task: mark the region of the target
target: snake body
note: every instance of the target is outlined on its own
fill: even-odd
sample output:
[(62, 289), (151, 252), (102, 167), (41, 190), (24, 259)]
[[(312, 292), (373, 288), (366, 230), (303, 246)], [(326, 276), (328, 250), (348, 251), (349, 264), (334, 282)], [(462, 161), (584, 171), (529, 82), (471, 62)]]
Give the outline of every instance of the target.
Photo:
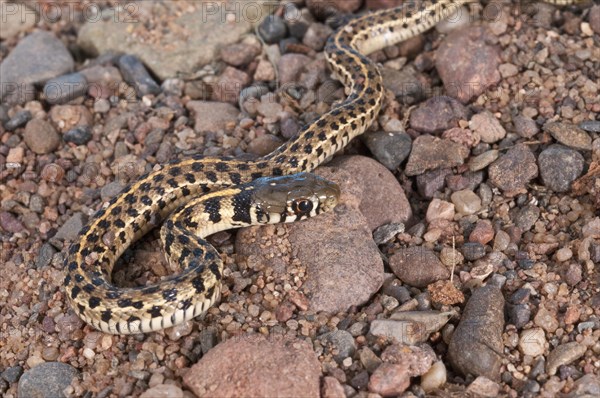
[[(379, 11), (351, 21), (328, 39), (325, 49), (326, 58), (334, 74), (346, 86), (347, 98), (319, 118), (303, 127), (297, 135), (270, 154), (253, 162), (224, 157), (207, 158), (198, 156), (172, 162), (161, 169), (145, 175), (107, 203), (80, 232), (79, 236), (69, 249), (65, 262), (67, 273), (64, 283), (67, 296), (77, 314), (85, 321), (106, 333), (125, 334), (154, 331), (175, 325), (201, 314), (219, 298), (222, 264), (219, 254), (202, 237), (219, 230), (263, 223), (302, 219), (330, 209), (335, 203), (339, 193), (334, 185), (313, 176), (299, 173), (309, 172), (331, 157), (369, 127), (381, 108), (384, 94), (381, 75), (376, 65), (365, 55), (422, 33), (468, 1), (462, 0), (428, 0), (393, 9)], [(134, 242), (168, 217), (161, 230), (161, 240), (169, 261), (179, 264), (184, 271), (157, 284), (138, 288), (119, 288), (110, 283), (115, 260)], [(558, 5), (570, 4), (577, 0), (545, 0)], [(263, 177), (288, 176), (270, 179)]]

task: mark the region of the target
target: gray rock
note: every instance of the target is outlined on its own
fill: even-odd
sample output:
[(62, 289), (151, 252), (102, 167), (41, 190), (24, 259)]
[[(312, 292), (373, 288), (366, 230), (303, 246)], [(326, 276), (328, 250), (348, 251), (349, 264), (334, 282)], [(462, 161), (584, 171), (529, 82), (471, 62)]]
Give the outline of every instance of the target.
[[(582, 122), (579, 125), (580, 128), (588, 132), (600, 133), (600, 121), (587, 120)], [(600, 10), (600, 6), (596, 7)]]
[(68, 102), (85, 94), (88, 89), (88, 82), (82, 73), (73, 73), (51, 79), (46, 83), (43, 89), (44, 96), (47, 102), (51, 104), (63, 104)]
[(1, 373), (1, 377), (6, 381), (11, 384), (17, 382), (23, 373), (23, 368), (20, 366), (13, 366), (7, 368)]
[(592, 138), (586, 131), (574, 125), (558, 122), (550, 122), (543, 125), (543, 130), (551, 134), (559, 143), (572, 148), (580, 150), (592, 150)]
[(92, 137), (91, 129), (87, 126), (78, 126), (68, 131), (63, 135), (63, 139), (67, 142), (73, 143), (77, 145), (83, 145), (90, 141)]
[(303, 44), (311, 48), (316, 51), (322, 51), (328, 38), (332, 34), (332, 29), (328, 26), (324, 24), (318, 23), (312, 23), (309, 27), (303, 39)]
[(466, 242), (463, 246), (461, 250), (466, 260), (473, 261), (482, 258), (486, 253), (485, 247), (483, 244), (476, 242)]
[(407, 65), (400, 70), (385, 68), (381, 68), (384, 87), (392, 91), (397, 99), (404, 104), (410, 105), (422, 101), (427, 93), (431, 92), (431, 87), (428, 79), (423, 77), (422, 74), (411, 65)]
[(269, 15), (260, 25), (258, 31), (263, 40), (268, 44), (273, 44), (278, 42), (287, 36), (287, 28), (283, 18), (277, 15)]
[(33, 85), (43, 83), (53, 78), (71, 71), (74, 66), (74, 61), (64, 44), (51, 33), (44, 31), (38, 31), (29, 35), (19, 43), (0, 65), (2, 72), (0, 76), (0, 100), (15, 103), (22, 103), (33, 93), (29, 91)]
[(519, 304), (515, 305), (510, 305), (508, 308), (508, 315), (509, 323), (513, 324), (517, 329), (521, 329), (530, 321), (531, 317), (531, 310), (528, 304)]
[(583, 172), (585, 161), (582, 155), (576, 150), (557, 144), (548, 147), (541, 152), (538, 159), (540, 174), (545, 186), (556, 192), (566, 192), (570, 190), (572, 184)]
[(380, 226), (373, 233), (373, 239), (375, 243), (379, 245), (387, 243), (395, 238), (397, 234), (404, 232), (406, 226), (402, 223), (391, 223)]
[(531, 205), (527, 205), (521, 208), (515, 208), (511, 213), (511, 217), (515, 225), (523, 231), (527, 231), (531, 229), (535, 223), (539, 218), (541, 211), (537, 206)]
[[(79, 31), (78, 44), (83, 50), (93, 55), (102, 54), (110, 50), (135, 55), (161, 80), (173, 77), (191, 75), (214, 60), (223, 46), (238, 42), (261, 18), (269, 13), (268, 1), (260, 0), (252, 3), (252, 7), (244, 7), (244, 3), (240, 3), (243, 13), (234, 21), (225, 23), (227, 12), (232, 6), (222, 2), (194, 3), (192, 11), (181, 12), (181, 6), (175, 2), (140, 2), (135, 5), (140, 8), (135, 15), (135, 21), (128, 17), (95, 19), (84, 24)], [(155, 27), (146, 22), (154, 16), (169, 20), (170, 28), (162, 31), (159, 40), (147, 40), (149, 36), (154, 35)], [(108, 8), (105, 12), (110, 15), (123, 14)], [(131, 28), (140, 34), (131, 35)]]
[(54, 362), (47, 362), (38, 365), (24, 373), (21, 377), (18, 384), (18, 398), (51, 398), (66, 397), (62, 391), (70, 385), (73, 379), (79, 377), (79, 372), (71, 366), (64, 363)]
[(407, 158), (411, 151), (412, 141), (409, 135), (404, 132), (399, 132), (395, 133), (382, 131), (377, 131), (363, 135), (363, 140), (376, 159), (386, 167), (392, 171), (397, 169), (403, 161)]
[(74, 239), (77, 235), (85, 223), (86, 222), (86, 218), (83, 213), (79, 212), (74, 214), (63, 224), (57, 232), (54, 237), (57, 239), (70, 241)]
[(489, 284), (474, 291), (465, 308), (460, 321), (449, 344), (448, 351), (450, 362), (455, 369), (464, 375), (484, 376), (492, 380), (499, 380), (502, 363), (502, 352), (503, 348), (502, 333), (504, 326), (504, 298), (499, 288)]
[(100, 195), (103, 201), (107, 201), (109, 200), (118, 194), (124, 189), (126, 185), (120, 181), (116, 180), (109, 183), (103, 186), (100, 191)]
[[(586, 396), (591, 398), (600, 396), (600, 378), (598, 375), (590, 374), (586, 374), (580, 378), (575, 381), (568, 396), (570, 398), (582, 397)], [(597, 6), (598, 10), (600, 15), (600, 6)]]
[(345, 358), (353, 356), (356, 350), (356, 345), (353, 337), (349, 332), (342, 330), (335, 330), (337, 331), (329, 332), (322, 336), (332, 347), (336, 353), (334, 354), (334, 358), (336, 361), (341, 363)]
[(528, 117), (519, 115), (513, 118), (513, 123), (515, 128), (515, 132), (521, 137), (529, 139), (535, 136), (539, 132), (539, 128), (534, 120)]
[(400, 249), (388, 259), (390, 267), (396, 276), (403, 282), (411, 286), (418, 287), (424, 287), (436, 281), (448, 278), (451, 275), (432, 250), (421, 247), (414, 246)]
[(524, 145), (517, 145), (510, 149), (496, 161), (489, 166), (488, 171), (491, 183), (502, 190), (509, 196), (513, 196), (526, 191), (526, 184), (538, 175), (538, 169), (534, 155), (528, 147)]
[(425, 171), (443, 168), (448, 168), (462, 165), (469, 152), (468, 148), (462, 145), (446, 139), (442, 139), (427, 135), (423, 135), (414, 140), (411, 153), (405, 168), (406, 175), (411, 176), (415, 176), (424, 173)]
[(45, 242), (41, 247), (35, 262), (36, 268), (39, 269), (50, 264), (53, 256), (56, 252), (53, 246)]
[(13, 117), (4, 124), (4, 126), (7, 130), (12, 131), (24, 125), (32, 119), (31, 112), (27, 110), (23, 110), (17, 112)]
[(138, 96), (141, 97), (145, 95), (152, 94), (156, 95), (161, 92), (161, 88), (150, 75), (140, 60), (136, 57), (132, 55), (127, 54), (120, 57), (118, 63), (119, 68), (124, 80), (135, 89)]

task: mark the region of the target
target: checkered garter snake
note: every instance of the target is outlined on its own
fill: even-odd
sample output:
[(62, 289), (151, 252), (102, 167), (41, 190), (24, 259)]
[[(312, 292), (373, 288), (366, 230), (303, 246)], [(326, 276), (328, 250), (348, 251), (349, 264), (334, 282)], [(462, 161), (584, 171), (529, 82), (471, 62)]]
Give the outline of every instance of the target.
[[(65, 263), (68, 273), (64, 282), (66, 293), (75, 311), (83, 320), (106, 333), (125, 334), (155, 331), (175, 325), (201, 314), (219, 298), (223, 265), (218, 252), (202, 238), (220, 230), (259, 224), (293, 221), (310, 217), (335, 206), (340, 191), (335, 185), (307, 173), (331, 157), (351, 140), (369, 127), (381, 108), (384, 94), (381, 75), (376, 65), (365, 55), (374, 51), (410, 38), (430, 28), (464, 4), (467, 0), (429, 0), (369, 14), (349, 22), (328, 39), (325, 49), (326, 58), (334, 74), (346, 86), (347, 98), (316, 120), (303, 127), (295, 137), (265, 157), (252, 161), (229, 158), (212, 158), (196, 157), (175, 161), (141, 178), (126, 188), (101, 209), (81, 231), (77, 239), (70, 247)], [(161, 231), (161, 241), (168, 260), (182, 266), (183, 272), (150, 286), (131, 288), (119, 288), (110, 283), (110, 277), (116, 260), (134, 242), (165, 219)], [(544, 0), (557, 5), (571, 4), (579, 0)]]

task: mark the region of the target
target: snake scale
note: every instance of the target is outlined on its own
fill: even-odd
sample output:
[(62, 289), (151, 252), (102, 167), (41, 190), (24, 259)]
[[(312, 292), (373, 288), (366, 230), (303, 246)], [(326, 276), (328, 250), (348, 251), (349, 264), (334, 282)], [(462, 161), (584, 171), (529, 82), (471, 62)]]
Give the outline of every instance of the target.
[[(110, 334), (127, 334), (155, 331), (175, 325), (199, 315), (219, 299), (223, 265), (218, 252), (202, 238), (223, 229), (304, 219), (330, 209), (336, 204), (339, 193), (338, 186), (307, 173), (331, 157), (369, 127), (381, 108), (384, 94), (381, 75), (376, 65), (365, 55), (423, 33), (468, 1), (462, 0), (428, 0), (369, 14), (349, 22), (328, 39), (325, 49), (326, 58), (335, 76), (346, 88), (347, 98), (319, 118), (303, 127), (296, 136), (265, 157), (252, 161), (224, 157), (208, 158), (198, 156), (173, 162), (140, 178), (103, 206), (83, 229), (70, 247), (65, 262), (67, 273), (64, 283), (67, 296), (77, 314), (84, 320), (98, 329)], [(166, 219), (161, 230), (161, 241), (168, 260), (180, 265), (184, 272), (150, 286), (130, 288), (118, 288), (110, 282), (114, 263), (133, 242)], [(578, 0), (544, 0), (549, 3), (565, 6)]]

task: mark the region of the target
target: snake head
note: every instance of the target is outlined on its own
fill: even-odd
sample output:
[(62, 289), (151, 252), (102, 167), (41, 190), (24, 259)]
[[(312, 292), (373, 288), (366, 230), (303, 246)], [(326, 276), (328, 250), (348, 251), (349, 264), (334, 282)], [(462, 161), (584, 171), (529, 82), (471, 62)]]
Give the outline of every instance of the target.
[(302, 220), (333, 209), (337, 204), (341, 192), (337, 185), (316, 175), (305, 173), (299, 173), (293, 175), (278, 177), (269, 177), (256, 180), (254, 195), (255, 202), (260, 211), (267, 214), (270, 223), (287, 222)]

